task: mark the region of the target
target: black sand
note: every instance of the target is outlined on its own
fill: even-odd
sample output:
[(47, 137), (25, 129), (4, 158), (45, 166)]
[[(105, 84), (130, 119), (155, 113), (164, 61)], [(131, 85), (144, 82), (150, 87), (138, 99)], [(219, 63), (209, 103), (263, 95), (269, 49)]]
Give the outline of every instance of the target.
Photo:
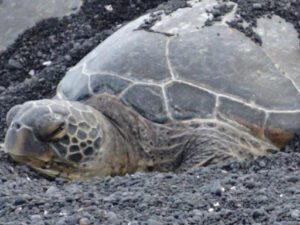
[[(71, 183), (60, 179), (50, 180), (44, 178), (24, 166), (12, 162), (7, 155), (1, 152), (0, 157), (0, 224), (33, 224), (37, 225), (48, 224), (132, 224), (256, 224), (295, 225), (300, 223), (300, 137), (296, 137), (284, 152), (260, 158), (254, 161), (234, 162), (228, 165), (200, 168), (183, 174), (159, 173), (138, 174), (122, 177), (95, 178), (89, 181)], [(49, 19), (41, 22), (21, 35), (7, 50), (0, 55), (0, 136), (2, 140), (5, 133), (5, 114), (11, 106), (32, 99), (48, 98), (54, 95), (56, 85), (69, 67), (75, 65), (81, 58), (112, 33), (118, 25), (131, 20), (162, 3), (167, 2), (162, 0), (122, 0), (118, 1), (106, 0), (86, 0), (79, 13), (60, 19)], [(251, 26), (243, 31), (259, 43), (259, 37), (252, 31), (256, 18), (265, 15), (277, 14), (293, 24), (300, 34), (300, 2), (296, 0), (267, 0), (245, 1), (233, 0), (240, 3), (239, 13)], [(169, 10), (185, 5), (184, 0), (176, 0), (160, 6)], [(221, 8), (214, 12), (215, 21), (226, 7)], [(113, 12), (106, 10), (104, 6), (112, 4)], [(239, 21), (234, 21), (233, 26), (242, 29), (239, 25)], [(42, 64), (50, 60), (52, 65), (46, 66)]]

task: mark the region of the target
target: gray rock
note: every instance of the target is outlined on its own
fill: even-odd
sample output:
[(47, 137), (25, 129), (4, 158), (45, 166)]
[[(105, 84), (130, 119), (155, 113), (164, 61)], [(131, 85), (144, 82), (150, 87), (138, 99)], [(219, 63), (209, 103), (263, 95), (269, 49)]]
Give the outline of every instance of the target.
[(210, 190), (210, 192), (213, 194), (218, 195), (222, 195), (222, 193), (224, 190), (224, 189), (220, 183), (219, 182), (215, 182), (211, 185)]
[(45, 193), (49, 196), (52, 197), (60, 197), (61, 195), (61, 193), (59, 189), (55, 186), (50, 186)]
[(21, 63), (15, 59), (11, 58), (8, 60), (8, 67), (14, 69), (22, 69), (23, 67)]
[(148, 219), (146, 222), (147, 225), (162, 225), (164, 224), (154, 219)]
[(80, 218), (79, 223), (79, 225), (90, 225), (91, 223), (89, 219), (87, 218)]
[(294, 210), (292, 210), (291, 213), (291, 217), (295, 219), (299, 219), (300, 217), (300, 210), (296, 209)]
[(14, 201), (14, 205), (22, 205), (26, 203), (26, 199), (20, 196), (17, 196)]
[(43, 219), (44, 218), (40, 215), (36, 214), (35, 215), (31, 215), (30, 218), (32, 221), (33, 222), (37, 222)]

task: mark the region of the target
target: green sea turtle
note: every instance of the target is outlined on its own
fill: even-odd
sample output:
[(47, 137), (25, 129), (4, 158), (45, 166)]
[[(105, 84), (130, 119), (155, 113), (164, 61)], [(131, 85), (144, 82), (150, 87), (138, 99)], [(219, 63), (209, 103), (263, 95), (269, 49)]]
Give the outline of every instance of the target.
[[(25, 163), (43, 173), (54, 176), (58, 175), (72, 179), (95, 176), (118, 175), (140, 171), (183, 171), (189, 168), (224, 162), (234, 159), (244, 159), (264, 155), (270, 150), (277, 150), (288, 142), (300, 126), (300, 54), (297, 34), (292, 25), (276, 16), (259, 19), (256, 30), (263, 40), (262, 46), (257, 45), (242, 33), (229, 27), (226, 22), (234, 17), (236, 8), (233, 3), (233, 11), (223, 16), (223, 20), (208, 27), (202, 26), (210, 16), (206, 11), (218, 3), (205, 0), (199, 3), (193, 2), (191, 7), (180, 9), (167, 15), (162, 12), (154, 13), (157, 20), (153, 20), (153, 14), (148, 14), (126, 25), (98, 46), (67, 73), (58, 86), (57, 94), (53, 99), (30, 101), (12, 108), (7, 115), (8, 129), (5, 140), (5, 150), (16, 160)], [(145, 25), (150, 26), (145, 31)]]

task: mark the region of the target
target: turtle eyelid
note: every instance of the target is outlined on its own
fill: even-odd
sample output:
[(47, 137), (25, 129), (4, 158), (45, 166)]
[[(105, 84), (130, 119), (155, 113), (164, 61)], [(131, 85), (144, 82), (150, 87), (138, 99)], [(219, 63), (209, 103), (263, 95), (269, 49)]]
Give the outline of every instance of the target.
[(59, 139), (62, 133), (62, 131), (64, 131), (66, 127), (66, 123), (63, 117), (59, 115), (53, 114), (44, 114), (44, 115), (38, 118), (34, 121), (34, 132), (37, 137), (41, 140), (44, 141), (55, 140)]
[(65, 122), (63, 122), (59, 124), (55, 130), (53, 130), (49, 136), (52, 137), (54, 137), (62, 131), (64, 130), (65, 126)]

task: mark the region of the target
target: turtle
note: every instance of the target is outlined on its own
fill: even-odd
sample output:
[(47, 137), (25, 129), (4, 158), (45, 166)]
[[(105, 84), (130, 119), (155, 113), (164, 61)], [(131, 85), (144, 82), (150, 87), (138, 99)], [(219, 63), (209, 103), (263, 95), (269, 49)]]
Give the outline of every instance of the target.
[(300, 126), (300, 54), (297, 33), (291, 24), (276, 15), (258, 20), (255, 30), (262, 40), (262, 45), (257, 44), (243, 33), (229, 26), (227, 22), (233, 19), (237, 13), (237, 5), (232, 2), (232, 10), (210, 26), (205, 26), (205, 22), (212, 17), (209, 11), (219, 4), (216, 0), (191, 1), (189, 6), (169, 13), (159, 10), (146, 14), (123, 26), (95, 48), (77, 64), (68, 71), (58, 85), (56, 94), (53, 98), (30, 101), (14, 106), (7, 114), (8, 128), (5, 139), (5, 149), (15, 160), (26, 164), (43, 174), (71, 179), (81, 179), (97, 176), (112, 176), (130, 174), (140, 171), (168, 171), (181, 172), (197, 167), (227, 163), (233, 160), (251, 159), (279, 150), (291, 140)]

